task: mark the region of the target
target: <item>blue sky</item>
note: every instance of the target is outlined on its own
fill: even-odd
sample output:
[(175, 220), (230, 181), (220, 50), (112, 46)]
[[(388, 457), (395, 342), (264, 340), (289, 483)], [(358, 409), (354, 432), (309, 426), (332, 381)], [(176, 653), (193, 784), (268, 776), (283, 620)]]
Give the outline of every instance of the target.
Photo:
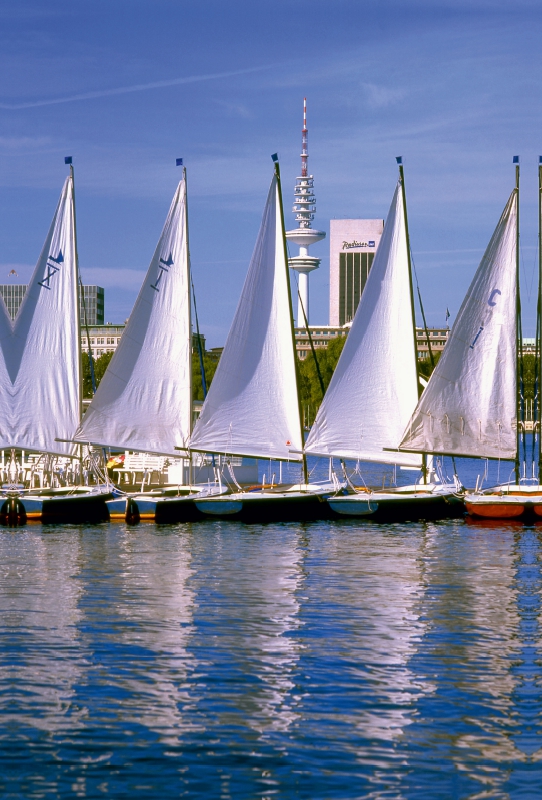
[[(106, 287), (106, 321), (122, 321), (128, 316), (160, 233), (179, 175), (174, 158), (182, 156), (188, 169), (191, 249), (201, 326), (210, 346), (223, 345), (248, 265), (272, 171), (271, 152), (280, 154), (288, 228), (294, 225), (290, 209), (299, 162), (303, 96), (308, 98), (310, 170), (315, 176), (318, 227), (328, 231), (331, 217), (386, 216), (396, 180), (396, 154), (404, 158), (412, 246), (429, 324), (443, 325), (446, 306), (454, 317), (513, 185), (512, 155), (520, 154), (522, 167), (521, 223), (524, 335), (534, 335), (537, 251), (537, 162), (542, 150), (542, 67), (540, 53), (542, 9), (539, 2), (369, 0), (275, 1), (155, 0), (0, 1), (0, 282), (14, 266), (24, 282), (37, 260), (66, 172), (63, 157), (72, 154), (75, 164), (80, 261), (84, 281)], [(326, 241), (311, 250), (322, 258), (321, 269), (311, 275), (311, 323), (328, 323), (329, 261)]]

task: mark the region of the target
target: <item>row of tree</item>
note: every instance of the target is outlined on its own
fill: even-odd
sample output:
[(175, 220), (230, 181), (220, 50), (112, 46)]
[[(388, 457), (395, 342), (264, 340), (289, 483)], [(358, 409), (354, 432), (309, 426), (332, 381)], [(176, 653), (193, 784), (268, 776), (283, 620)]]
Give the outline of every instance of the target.
[[(194, 399), (203, 400), (204, 396), (199, 356), (196, 350), (192, 356), (192, 375), (193, 395)], [(93, 389), (89, 357), (87, 352), (82, 352), (82, 359), (83, 387), (83, 398), (90, 399), (93, 395)], [(113, 351), (107, 351), (93, 361), (95, 383), (97, 388), (113, 356)], [(212, 380), (218, 364), (217, 360), (206, 353), (203, 353), (203, 358), (207, 387), (208, 388)]]
[[(301, 403), (305, 413), (306, 421), (313, 421), (323, 398), (321, 385), (314, 359), (310, 351), (304, 360), (299, 362), (300, 390)], [(331, 341), (326, 349), (320, 348), (315, 350), (318, 366), (325, 392), (328, 386), (346, 341), (346, 337), (337, 337)], [(525, 403), (529, 404), (534, 399), (536, 358), (534, 354), (525, 354), (522, 359), (522, 370)], [(192, 357), (192, 382), (194, 399), (203, 400), (204, 396), (199, 355), (196, 350)], [(95, 385), (98, 386), (114, 353), (109, 350), (94, 360)], [(83, 353), (83, 397), (91, 398), (93, 393), (88, 353)], [(218, 365), (218, 360), (203, 352), (203, 359), (207, 388), (209, 388)], [(420, 375), (428, 379), (441, 354), (437, 351), (434, 355), (434, 366), (428, 358), (419, 362)]]

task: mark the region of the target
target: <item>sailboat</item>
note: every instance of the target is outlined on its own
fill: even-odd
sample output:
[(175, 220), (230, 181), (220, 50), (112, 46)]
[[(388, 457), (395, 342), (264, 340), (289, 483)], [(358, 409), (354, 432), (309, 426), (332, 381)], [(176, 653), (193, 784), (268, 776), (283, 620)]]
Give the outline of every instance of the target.
[(494, 518), (520, 517), (538, 505), (542, 508), (542, 486), (521, 484), (519, 455), (523, 434), (521, 415), (521, 389), (518, 377), (521, 361), (521, 312), (519, 288), (519, 158), (515, 156), (516, 182), (461, 307), (444, 351), (406, 428), (400, 446), (401, 450), (445, 453), (449, 455), (514, 461), (515, 479), (508, 484), (485, 490), (466, 492), (464, 498), (468, 513), (481, 517)]
[[(175, 192), (163, 229), (144, 281), (118, 347), (74, 436), (74, 441), (102, 447), (134, 451), (177, 459), (181, 456), (175, 445), (187, 448), (192, 424), (192, 346), (186, 167)], [(195, 487), (181, 485), (159, 490), (125, 494), (117, 489), (118, 497), (108, 502), (110, 518), (135, 522), (141, 519), (162, 522), (182, 521), (200, 517), (190, 498), (197, 492), (216, 491), (212, 485)]]
[[(11, 450), (10, 481), (1, 488), (5, 499), (0, 509), (0, 523), (11, 525), (22, 524), (28, 519), (56, 522), (101, 521), (108, 518), (105, 501), (109, 494), (100, 487), (70, 486), (60, 488), (26, 489), (20, 482), (16, 451), (32, 452), (73, 459), (81, 456), (80, 450), (69, 441), (80, 420), (81, 408), (81, 376), (79, 282), (76, 235), (73, 167), (70, 165), (70, 175), (66, 178), (52, 223), (41, 254), (14, 323), (9, 323), (4, 303), (0, 312), (1, 351), (0, 382), (3, 400), (0, 406), (0, 449)], [(80, 461), (78, 470), (80, 481), (83, 476)]]
[(207, 515), (252, 521), (308, 519), (323, 516), (326, 512), (324, 497), (336, 488), (333, 483), (309, 484), (306, 459), (303, 453), (303, 426), (298, 391), (297, 368), (283, 214), (279, 163), (274, 155), (275, 169), (266, 201), (261, 225), (241, 296), (217, 370), (190, 439), (189, 450), (226, 455), (300, 462), (303, 472), (302, 482), (291, 485), (264, 485), (248, 490), (240, 489), (220, 497), (196, 498), (194, 502), (198, 509)]
[(423, 454), (397, 453), (397, 445), (419, 396), (419, 383), (407, 213), (402, 159), (398, 158), (399, 176), (382, 237), (344, 348), (307, 440), (304, 452), (313, 455), (393, 465), (422, 472), (422, 482), (385, 491), (350, 484), (350, 493), (329, 498), (328, 503), (336, 514), (349, 516), (410, 518), (418, 516), (449, 516), (454, 507), (456, 485), (442, 484), (427, 468)]

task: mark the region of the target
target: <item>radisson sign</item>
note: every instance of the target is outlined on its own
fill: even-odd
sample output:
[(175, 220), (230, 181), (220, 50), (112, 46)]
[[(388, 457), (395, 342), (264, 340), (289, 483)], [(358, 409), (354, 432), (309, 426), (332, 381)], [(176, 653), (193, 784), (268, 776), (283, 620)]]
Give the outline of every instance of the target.
[(343, 241), (343, 250), (361, 248), (375, 248), (375, 240), (370, 240), (366, 242), (360, 242), (355, 240), (351, 242)]

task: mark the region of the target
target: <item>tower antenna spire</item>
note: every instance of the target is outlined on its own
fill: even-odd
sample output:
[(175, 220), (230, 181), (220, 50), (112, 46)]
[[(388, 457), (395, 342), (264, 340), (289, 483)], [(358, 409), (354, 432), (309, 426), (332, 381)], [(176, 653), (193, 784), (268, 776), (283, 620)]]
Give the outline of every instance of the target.
[(311, 227), (316, 211), (316, 201), (314, 193), (313, 176), (308, 174), (308, 139), (307, 116), (307, 101), (304, 97), (303, 110), (303, 119), (301, 165), (301, 175), (296, 178), (296, 184), (294, 190), (294, 203), (293, 210), (298, 227), (286, 232), (287, 239), (293, 243), (299, 245), (299, 255), (289, 259), (289, 267), (297, 271), (299, 278), (299, 298), (297, 320), (298, 327), (303, 327), (305, 318), (309, 321), (309, 273), (319, 267), (320, 259), (309, 255), (308, 247), (326, 237), (325, 232), (316, 230)]
[(304, 98), (304, 109), (303, 120), (302, 139), (302, 143), (301, 166), (302, 164), (301, 175), (303, 177), (307, 177), (308, 173), (308, 139), (307, 116), (307, 107), (306, 98)]

